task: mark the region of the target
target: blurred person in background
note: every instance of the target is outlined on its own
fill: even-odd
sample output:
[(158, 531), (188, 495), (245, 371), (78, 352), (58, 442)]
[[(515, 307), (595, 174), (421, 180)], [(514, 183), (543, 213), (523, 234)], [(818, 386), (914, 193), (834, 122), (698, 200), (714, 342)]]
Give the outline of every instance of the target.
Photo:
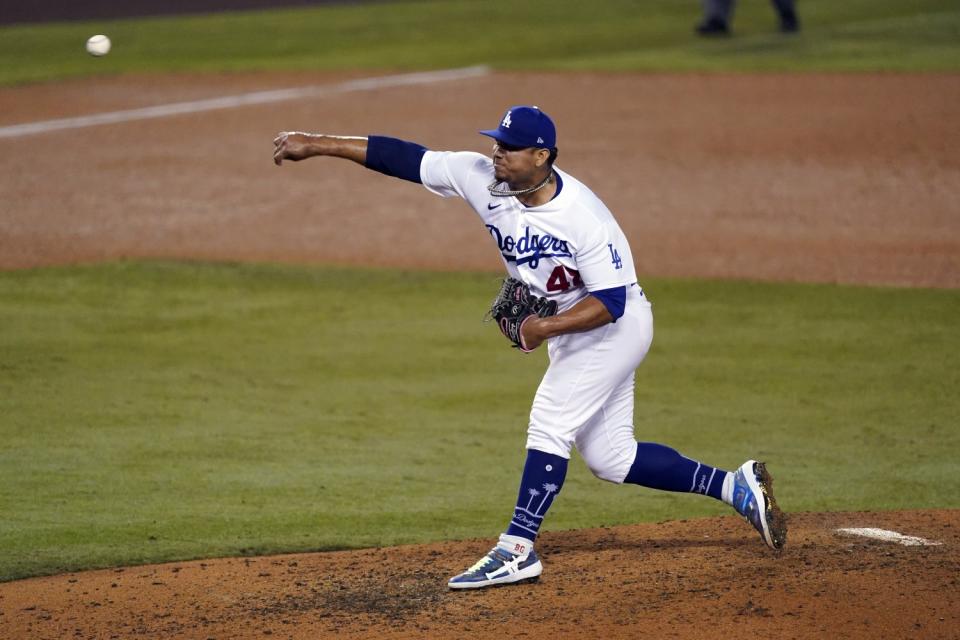
[[(730, 36), (730, 26), (733, 16), (736, 0), (702, 0), (704, 11), (704, 19), (696, 28), (697, 33), (702, 36)], [(770, 0), (779, 17), (780, 25), (780, 31), (784, 33), (795, 33), (799, 31), (799, 24), (793, 0)]]

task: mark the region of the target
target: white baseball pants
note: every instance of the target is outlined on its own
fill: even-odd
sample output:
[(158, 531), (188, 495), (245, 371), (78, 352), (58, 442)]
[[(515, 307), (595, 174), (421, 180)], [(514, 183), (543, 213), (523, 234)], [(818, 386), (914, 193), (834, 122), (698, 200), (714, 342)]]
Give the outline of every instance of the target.
[(561, 335), (547, 341), (550, 363), (536, 394), (530, 415), (527, 447), (569, 459), (571, 448), (575, 446), (592, 472), (599, 478), (616, 483), (622, 483), (635, 459), (637, 446), (634, 436), (634, 372), (647, 354), (653, 338), (653, 319), (651, 305), (637, 285), (629, 287), (624, 314), (617, 321), (587, 332)]

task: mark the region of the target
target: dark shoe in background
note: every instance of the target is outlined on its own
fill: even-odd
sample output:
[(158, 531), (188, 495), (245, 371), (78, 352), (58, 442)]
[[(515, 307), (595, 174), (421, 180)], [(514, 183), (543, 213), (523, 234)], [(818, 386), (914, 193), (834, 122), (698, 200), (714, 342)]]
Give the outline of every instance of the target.
[(723, 36), (729, 36), (730, 32), (728, 26), (724, 21), (717, 18), (711, 18), (699, 24), (696, 28), (697, 34), (708, 37)]
[(782, 13), (780, 16), (780, 31), (783, 33), (797, 33), (800, 29), (799, 21), (795, 11), (791, 10)]

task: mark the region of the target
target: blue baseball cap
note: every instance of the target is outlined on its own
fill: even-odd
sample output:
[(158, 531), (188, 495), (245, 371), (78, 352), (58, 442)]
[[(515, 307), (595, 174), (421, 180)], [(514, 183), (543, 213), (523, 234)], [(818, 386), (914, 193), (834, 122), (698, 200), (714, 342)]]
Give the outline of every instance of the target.
[(524, 148), (533, 147), (550, 149), (556, 146), (556, 128), (550, 117), (535, 106), (513, 106), (506, 111), (497, 129), (478, 131), (480, 133), (510, 145)]

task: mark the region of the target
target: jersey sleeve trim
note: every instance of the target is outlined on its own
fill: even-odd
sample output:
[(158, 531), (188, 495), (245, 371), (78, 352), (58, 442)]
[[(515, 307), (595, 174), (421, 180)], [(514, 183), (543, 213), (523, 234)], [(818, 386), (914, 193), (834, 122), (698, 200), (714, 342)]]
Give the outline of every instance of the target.
[(394, 138), (382, 136), (369, 136), (365, 166), (370, 169), (394, 177), (417, 183), (422, 183), (420, 170), (422, 159), (428, 149), (418, 144)]
[(624, 314), (626, 299), (626, 286), (621, 286), (613, 288), (596, 291), (591, 291), (590, 294), (601, 301), (605, 306), (613, 318), (613, 323)]

